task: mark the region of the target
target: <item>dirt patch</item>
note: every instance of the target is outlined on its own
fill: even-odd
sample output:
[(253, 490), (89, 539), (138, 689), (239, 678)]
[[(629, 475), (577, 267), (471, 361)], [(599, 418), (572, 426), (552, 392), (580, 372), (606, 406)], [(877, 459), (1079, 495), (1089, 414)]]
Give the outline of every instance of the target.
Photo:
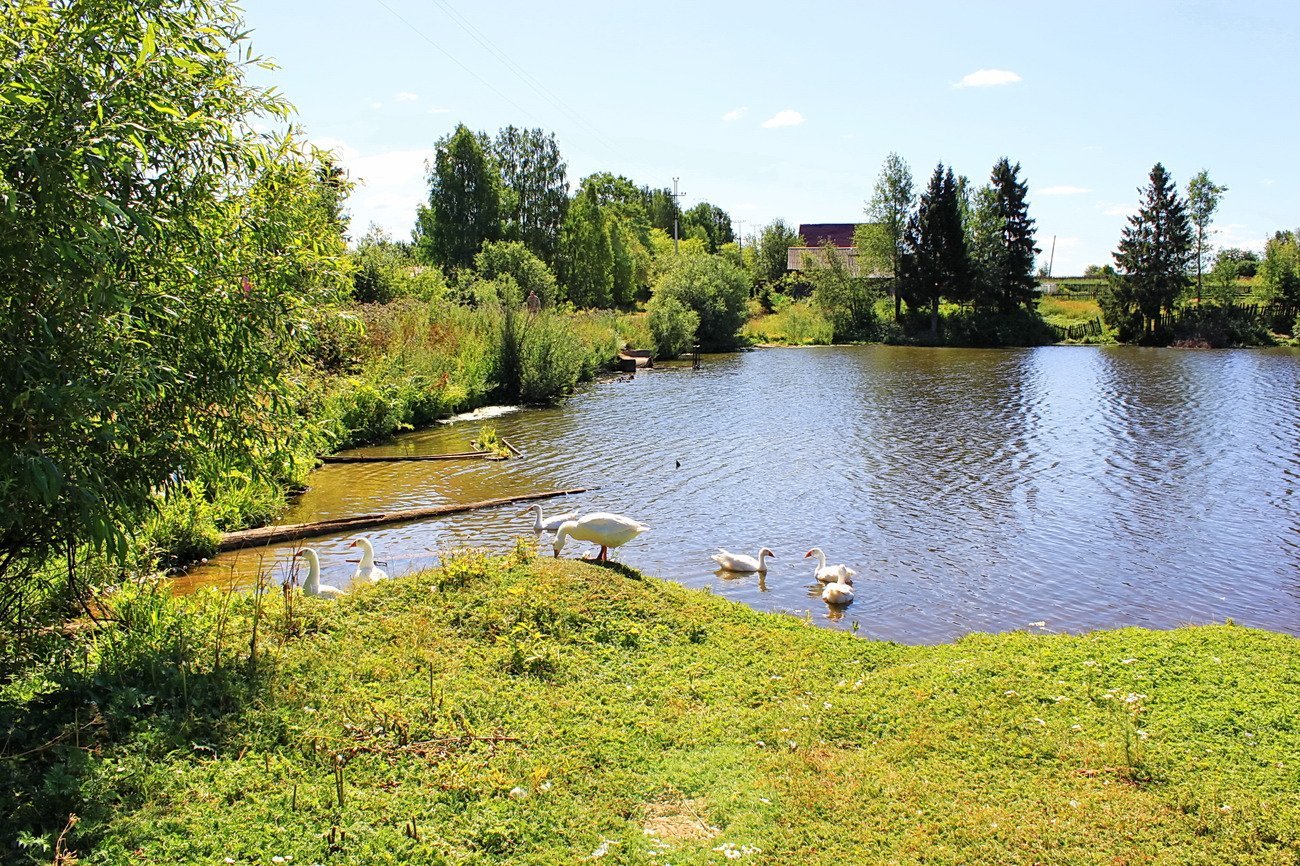
[(714, 838), (721, 832), (719, 828), (709, 824), (705, 818), (706, 803), (703, 798), (688, 799), (665, 797), (645, 805), (646, 818), (644, 832), (665, 841), (707, 840)]

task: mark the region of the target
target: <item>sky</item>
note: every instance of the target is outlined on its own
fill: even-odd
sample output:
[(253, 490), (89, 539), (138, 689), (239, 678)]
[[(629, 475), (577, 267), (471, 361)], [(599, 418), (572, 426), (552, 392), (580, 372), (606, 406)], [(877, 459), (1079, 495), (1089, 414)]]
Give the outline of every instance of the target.
[(909, 163), (919, 192), (939, 161), (981, 185), (1003, 155), (1021, 165), (1044, 263), (1058, 276), (1080, 274), (1088, 264), (1110, 264), (1128, 214), (1135, 212), (1152, 166), (1161, 161), (1181, 188), (1202, 168), (1227, 189), (1215, 219), (1215, 246), (1260, 249), (1272, 231), (1300, 227), (1300, 117), (1293, 92), (1300, 66), (1300, 14), (1285, 2), (1130, 0), (1126, 2), (751, 2), (469, 2), (465, 0), (244, 0), (253, 48), (279, 65), (252, 80), (277, 87), (297, 108), (296, 120), (314, 143), (334, 149), (358, 186), (349, 203), (354, 240), (373, 223), (397, 238), (409, 238), (418, 204), (427, 198), (426, 164), (437, 141), (461, 124), (492, 134), (509, 124), (554, 132), (573, 188), (585, 175), (606, 170), (652, 186), (679, 184), (683, 208), (706, 200), (729, 211), (737, 232), (748, 236), (776, 217), (790, 223), (859, 222), (886, 155), (895, 151)]

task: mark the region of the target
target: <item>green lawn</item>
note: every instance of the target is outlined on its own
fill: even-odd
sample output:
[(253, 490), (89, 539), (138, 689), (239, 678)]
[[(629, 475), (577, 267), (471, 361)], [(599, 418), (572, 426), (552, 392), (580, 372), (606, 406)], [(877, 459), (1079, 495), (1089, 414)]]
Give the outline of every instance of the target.
[[(11, 730), (6, 756), (40, 744), (45, 751), (4, 762), (6, 832), (62, 827), (70, 810), (82, 817), (63, 844), (88, 862), (213, 863), (719, 863), (1296, 863), (1300, 831), (1300, 640), (1228, 625), (1161, 632), (1131, 629), (1078, 636), (974, 635), (948, 645), (922, 648), (875, 642), (767, 614), (627, 570), (568, 561), (532, 560), (523, 553), (507, 559), (470, 555), (436, 571), (377, 585), (339, 602), (302, 599), (288, 616), (278, 595), (269, 596), (259, 622), (259, 662), (248, 674), (251, 599), (214, 597), (171, 604), (148, 598), (124, 606), (149, 638), (68, 637), (0, 689), (0, 718)], [(21, 837), (34, 853), (43, 844), (37, 833)], [(184, 677), (167, 660), (187, 658)], [(867, 621), (869, 600), (853, 615)]]

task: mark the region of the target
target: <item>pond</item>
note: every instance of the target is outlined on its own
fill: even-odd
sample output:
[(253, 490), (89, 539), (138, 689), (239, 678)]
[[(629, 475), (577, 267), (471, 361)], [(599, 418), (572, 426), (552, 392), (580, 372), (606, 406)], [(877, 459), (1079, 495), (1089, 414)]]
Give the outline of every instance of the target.
[[(560, 407), (519, 411), (492, 419), (499, 433), (526, 452), (522, 460), (329, 465), (319, 471), (284, 523), (565, 488), (598, 485), (597, 491), (544, 503), (548, 512), (605, 510), (628, 514), (653, 529), (614, 552), (614, 558), (653, 575), (700, 587), (764, 610), (783, 611), (878, 639), (931, 644), (974, 631), (1077, 631), (1131, 625), (1163, 628), (1225, 620), (1297, 634), (1300, 625), (1300, 353), (1289, 350), (1206, 351), (1104, 347), (974, 350), (870, 346), (766, 350), (705, 358), (702, 369), (673, 365), (591, 385)], [(441, 551), (469, 545), (504, 552), (532, 525), (518, 505), (368, 531), (393, 575), (431, 566)], [(224, 555), (181, 579), (181, 590), (203, 583), (249, 584), (260, 566), (283, 580), (293, 548), (288, 545)], [(482, 422), (466, 420), (403, 436), (361, 454), (433, 454), (464, 450)], [(841, 612), (823, 604), (805, 552), (815, 545), (858, 571), (856, 601)], [(709, 556), (719, 547), (754, 555), (764, 545), (777, 553), (765, 580), (716, 574)], [(345, 585), (353, 569), (346, 535), (311, 540), (321, 555), (324, 582)], [(588, 544), (570, 542), (565, 557), (593, 551)]]

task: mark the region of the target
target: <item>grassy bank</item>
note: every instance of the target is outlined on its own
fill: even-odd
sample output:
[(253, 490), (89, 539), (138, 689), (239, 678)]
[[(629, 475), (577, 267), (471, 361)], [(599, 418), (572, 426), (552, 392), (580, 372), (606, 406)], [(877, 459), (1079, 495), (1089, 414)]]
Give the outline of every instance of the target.
[(7, 730), (0, 811), (6, 856), (15, 840), (38, 859), (50, 860), (58, 845), (90, 862), (559, 863), (601, 858), (618, 863), (1042, 863), (1294, 863), (1300, 838), (1299, 642), (1292, 637), (1225, 626), (1158, 632), (1131, 629), (1080, 636), (977, 635), (937, 648), (882, 644), (823, 630), (628, 571), (517, 554), (510, 558), (459, 557), (445, 569), (370, 587), (338, 603), (299, 598), (287, 611), (278, 595), (172, 599), (137, 587), (110, 603), (133, 627), (32, 638), (16, 674), (0, 688), (0, 722)]

